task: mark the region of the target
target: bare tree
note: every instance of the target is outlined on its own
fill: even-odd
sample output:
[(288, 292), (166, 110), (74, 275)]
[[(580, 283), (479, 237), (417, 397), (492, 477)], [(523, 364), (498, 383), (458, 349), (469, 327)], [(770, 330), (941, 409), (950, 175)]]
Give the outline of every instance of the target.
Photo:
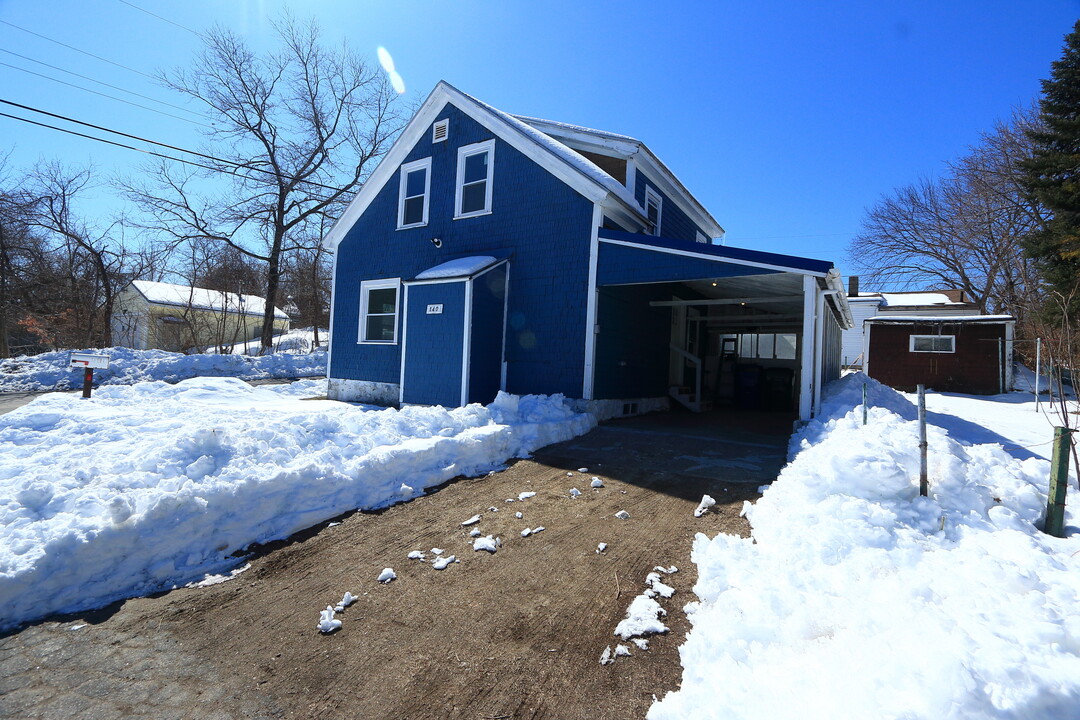
[(1022, 239), (1045, 222), (1042, 206), (1020, 185), (1020, 161), (1031, 153), (1031, 145), (1024, 131), (1038, 121), (1032, 110), (1017, 111), (1009, 123), (1000, 123), (963, 157), (949, 165), (947, 173), (940, 179), (920, 181), (892, 192), (868, 211), (861, 230), (849, 248), (853, 262), (875, 282), (892, 287), (959, 288), (965, 290), (984, 312), (1005, 312), (1023, 319), (1039, 286), (1037, 271), (1023, 253)]
[(163, 75), (162, 82), (206, 107), (216, 126), (208, 132), (206, 154), (220, 160), (199, 159), (204, 169), (189, 172), (163, 161), (150, 169), (154, 179), (148, 184), (127, 183), (126, 191), (153, 218), (146, 225), (182, 240), (211, 239), (266, 263), (265, 288), (266, 309), (261, 330), (262, 348), (270, 349), (284, 257), (310, 245), (316, 233), (311, 231), (327, 216), (337, 216), (386, 150), (403, 123), (394, 92), (377, 66), (368, 65), (345, 47), (333, 52), (321, 46), (318, 27), (312, 22), (302, 25), (287, 17), (275, 26), (282, 45), (280, 52), (260, 58), (234, 32), (219, 28), (204, 35), (204, 50), (192, 68)]

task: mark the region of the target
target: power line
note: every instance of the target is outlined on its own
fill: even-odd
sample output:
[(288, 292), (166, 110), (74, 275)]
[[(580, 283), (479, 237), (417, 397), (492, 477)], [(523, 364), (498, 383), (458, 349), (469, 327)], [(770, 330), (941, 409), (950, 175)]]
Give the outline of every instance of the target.
[(189, 32), (197, 36), (201, 36), (198, 32), (178, 23), (140, 7), (127, 0), (117, 0), (120, 2), (144, 13)]
[[(6, 117), (81, 137), (183, 163), (210, 170), (241, 176), (235, 169), (261, 173), (279, 177), (274, 171), (250, 166), (246, 164), (224, 159), (115, 130), (0, 98), (0, 103), (112, 134), (203, 158), (235, 168), (229, 169), (213, 167), (113, 141), (4, 113), (0, 113), (1, 117)], [(341, 189), (302, 178), (295, 181), (336, 192)]]
[[(41, 61), (0, 47), (0, 51), (31, 62), (40, 65), (107, 87), (182, 111), (201, 117), (206, 118), (202, 114), (174, 104), (163, 101), (117, 86)], [(23, 68), (14, 68), (21, 70)]]
[(143, 76), (152, 80), (157, 80), (153, 76), (138, 70), (108, 59), (78, 48), (59, 41), (4, 20), (0, 20), (1, 23), (53, 43), (75, 51), (85, 55)]
[(21, 68), (4, 62), (0, 62), (0, 66), (3, 66), (33, 75), (94, 94), (142, 109), (186, 122), (213, 129), (211, 125), (198, 122), (189, 118), (182, 117), (153, 108), (142, 105), (98, 91), (87, 88), (39, 73), (25, 68)]

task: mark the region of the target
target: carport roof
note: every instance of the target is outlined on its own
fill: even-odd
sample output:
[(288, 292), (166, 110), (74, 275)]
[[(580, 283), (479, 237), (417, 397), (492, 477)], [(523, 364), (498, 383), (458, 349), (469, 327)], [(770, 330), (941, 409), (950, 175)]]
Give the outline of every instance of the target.
[(827, 275), (833, 267), (832, 262), (795, 256), (674, 239), (607, 229), (600, 229), (598, 238), (602, 241), (629, 244), (647, 249), (702, 259), (708, 259), (780, 271), (823, 276)]

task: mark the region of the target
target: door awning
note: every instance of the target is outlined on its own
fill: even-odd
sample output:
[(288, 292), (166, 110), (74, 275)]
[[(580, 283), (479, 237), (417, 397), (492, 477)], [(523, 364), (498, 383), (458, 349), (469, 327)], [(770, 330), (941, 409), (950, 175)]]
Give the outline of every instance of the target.
[(502, 261), (498, 257), (486, 256), (472, 256), (459, 258), (445, 262), (423, 271), (412, 279), (417, 281), (430, 280), (443, 280), (459, 278), (466, 278), (476, 275), (495, 264)]

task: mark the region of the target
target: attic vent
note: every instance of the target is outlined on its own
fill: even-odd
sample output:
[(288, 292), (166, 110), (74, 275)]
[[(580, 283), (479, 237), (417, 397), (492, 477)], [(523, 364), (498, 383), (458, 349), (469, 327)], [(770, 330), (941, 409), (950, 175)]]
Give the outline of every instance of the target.
[(434, 123), (433, 130), (432, 142), (441, 142), (446, 140), (448, 132), (448, 118)]

